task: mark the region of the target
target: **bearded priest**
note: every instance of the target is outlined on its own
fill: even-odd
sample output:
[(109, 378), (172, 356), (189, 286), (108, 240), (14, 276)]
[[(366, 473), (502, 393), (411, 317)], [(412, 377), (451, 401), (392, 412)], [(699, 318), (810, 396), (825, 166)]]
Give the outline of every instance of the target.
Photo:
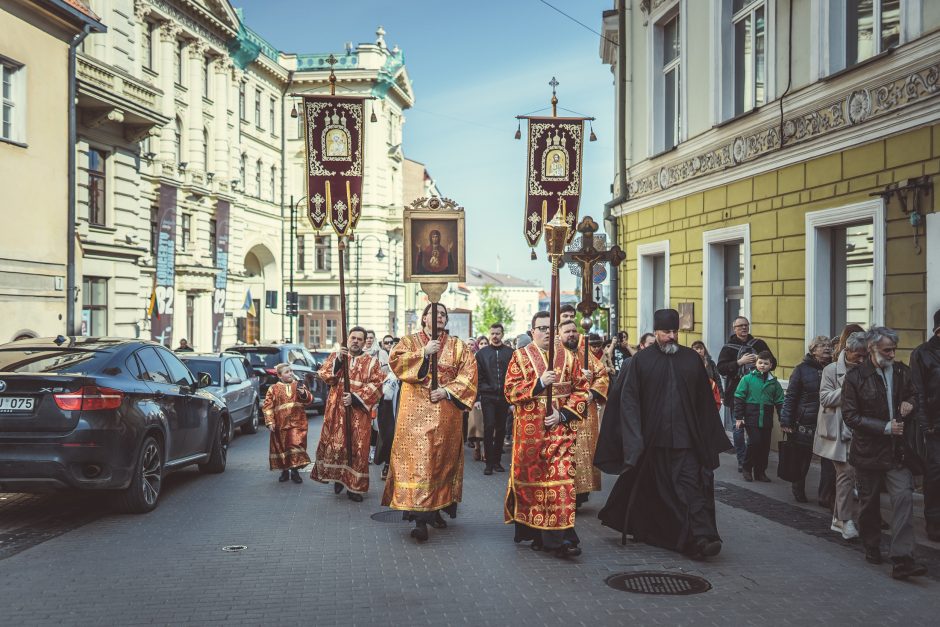
[[(576, 490), (575, 486), (576, 468), (573, 453), (577, 434), (573, 423), (586, 419), (588, 410), (589, 384), (573, 351), (560, 347), (555, 351), (553, 364), (549, 368), (548, 351), (550, 340), (550, 313), (541, 310), (533, 316), (531, 332), (534, 342), (514, 352), (506, 375), (504, 391), (506, 398), (514, 406), (514, 424), (512, 462), (504, 509), (504, 521), (515, 525), (514, 542), (531, 541), (532, 550), (550, 551), (560, 558), (581, 555), (580, 542), (575, 530)], [(577, 345), (578, 337), (577, 327), (573, 321), (559, 323), (558, 334), (563, 346)], [(549, 410), (547, 387), (552, 385), (552, 402)]]
[[(381, 504), (403, 512), (403, 518), (417, 524), (410, 534), (420, 543), (428, 539), (428, 525), (440, 530), (448, 525), (441, 515), (442, 510), (455, 519), (457, 506), (461, 499), (463, 475), (462, 414), (473, 405), (477, 394), (477, 370), (475, 356), (465, 343), (449, 335), (445, 329), (448, 318), (447, 309), (438, 303), (436, 309), (438, 337), (432, 337), (431, 304), (422, 313), (422, 331), (402, 338), (389, 356), (389, 366), (401, 383), (401, 392), (388, 476)], [(432, 389), (431, 356), (437, 354), (437, 389)]]
[[(348, 331), (347, 346), (331, 354), (318, 371), (318, 375), (330, 388), (324, 413), (324, 420), (311, 479), (325, 483), (334, 482), (334, 492), (339, 495), (345, 487), (349, 499), (360, 503), (369, 487), (369, 458), (372, 410), (382, 396), (382, 387), (385, 377), (378, 358), (363, 352), (367, 331), (358, 325)], [(349, 392), (344, 392), (343, 375), (343, 360), (348, 360)], [(347, 427), (352, 433), (347, 441)]]

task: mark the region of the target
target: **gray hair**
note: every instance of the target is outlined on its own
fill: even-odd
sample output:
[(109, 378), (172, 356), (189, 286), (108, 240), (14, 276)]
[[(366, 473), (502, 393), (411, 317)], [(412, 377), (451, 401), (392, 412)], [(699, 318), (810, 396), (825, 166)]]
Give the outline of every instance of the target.
[(829, 337), (820, 335), (813, 338), (808, 347), (808, 351), (811, 353), (818, 347), (823, 346), (827, 346), (831, 348), (832, 343)]
[(890, 328), (882, 326), (875, 326), (870, 329), (867, 334), (867, 346), (869, 349), (880, 342), (884, 339), (887, 339), (897, 346), (899, 343), (899, 336), (897, 332)]
[(867, 334), (864, 332), (853, 332), (846, 338), (845, 349), (855, 352), (863, 352), (867, 351)]

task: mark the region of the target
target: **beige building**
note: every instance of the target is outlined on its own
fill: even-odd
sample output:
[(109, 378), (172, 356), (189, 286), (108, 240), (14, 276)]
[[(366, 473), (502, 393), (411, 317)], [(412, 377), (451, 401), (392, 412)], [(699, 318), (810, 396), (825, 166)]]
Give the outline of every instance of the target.
[(105, 29), (87, 6), (77, 0), (0, 0), (0, 179), (0, 214), (4, 227), (0, 232), (0, 344), (24, 336), (53, 335), (64, 332), (70, 311), (68, 302), (70, 234), (68, 223), (69, 190), (70, 50), (88, 32), (100, 32)]

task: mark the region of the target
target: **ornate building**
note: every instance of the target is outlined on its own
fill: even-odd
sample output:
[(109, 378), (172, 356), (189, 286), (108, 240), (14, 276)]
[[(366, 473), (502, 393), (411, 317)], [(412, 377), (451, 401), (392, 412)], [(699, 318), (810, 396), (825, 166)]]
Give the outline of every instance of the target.
[(615, 198), (609, 205), (609, 219), (627, 256), (620, 279), (620, 325), (636, 336), (651, 329), (654, 309), (688, 303), (693, 307), (694, 326), (682, 341), (702, 338), (715, 355), (731, 333), (731, 321), (739, 314), (751, 318), (753, 335), (765, 338), (779, 360), (784, 379), (804, 355), (808, 339), (818, 334), (837, 335), (846, 323), (885, 324), (900, 330), (902, 355), (924, 340), (928, 317), (940, 306), (940, 221), (934, 184), (940, 171), (940, 3), (917, 0), (868, 2), (769, 0), (624, 0), (604, 14), (600, 57), (611, 66), (618, 87), (619, 149)]

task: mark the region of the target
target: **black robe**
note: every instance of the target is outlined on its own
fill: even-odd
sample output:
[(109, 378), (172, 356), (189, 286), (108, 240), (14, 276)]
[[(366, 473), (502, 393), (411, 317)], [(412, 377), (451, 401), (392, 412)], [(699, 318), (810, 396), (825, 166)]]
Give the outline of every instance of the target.
[[(719, 454), (731, 447), (715, 405), (707, 373), (696, 351), (681, 346), (674, 355), (666, 355), (654, 345), (637, 353), (621, 372), (612, 390), (601, 427), (594, 463), (602, 472), (620, 475), (605, 506), (598, 515), (603, 524), (644, 542), (678, 551), (687, 550), (694, 536), (718, 537), (714, 522), (713, 471), (719, 464)], [(672, 448), (663, 444), (674, 440), (679, 446)]]

